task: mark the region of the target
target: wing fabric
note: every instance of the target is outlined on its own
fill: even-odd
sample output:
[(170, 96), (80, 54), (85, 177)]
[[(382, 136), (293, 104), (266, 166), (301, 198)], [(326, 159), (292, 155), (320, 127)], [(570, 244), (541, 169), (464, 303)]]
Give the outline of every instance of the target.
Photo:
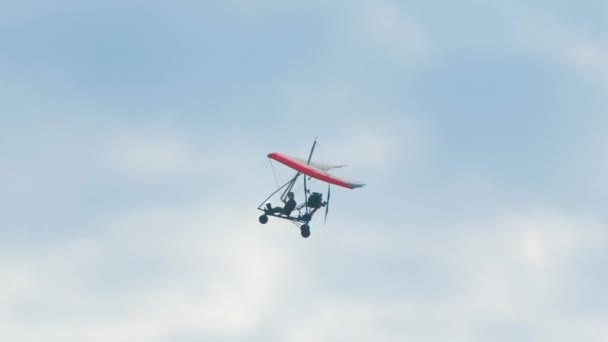
[[(344, 167), (346, 165), (335, 165), (323, 163), (312, 161), (307, 165), (309, 165), (315, 168), (325, 172), (330, 170), (332, 169)], [(306, 160), (301, 158), (290, 156), (289, 157), (294, 159), (304, 164), (308, 164)]]
[(318, 163), (312, 163), (308, 164), (302, 159), (294, 157), (284, 154), (275, 152), (268, 155), (268, 157), (277, 161), (297, 171), (309, 176), (328, 183), (351, 189), (355, 188), (359, 188), (365, 185), (342, 177), (333, 176), (326, 172), (328, 166), (331, 168), (341, 167)]

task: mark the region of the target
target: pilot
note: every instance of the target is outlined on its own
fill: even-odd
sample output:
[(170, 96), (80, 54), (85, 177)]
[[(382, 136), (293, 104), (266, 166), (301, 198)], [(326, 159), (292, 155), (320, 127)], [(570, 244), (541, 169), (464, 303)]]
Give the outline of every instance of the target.
[(296, 202), (294, 199), (294, 193), (292, 192), (288, 192), (287, 196), (288, 198), (285, 202), (285, 200), (282, 201), (286, 204), (285, 205), (284, 207), (275, 207), (273, 208), (270, 203), (266, 203), (267, 209), (267, 213), (272, 214), (283, 214), (287, 216), (289, 216), (296, 206)]

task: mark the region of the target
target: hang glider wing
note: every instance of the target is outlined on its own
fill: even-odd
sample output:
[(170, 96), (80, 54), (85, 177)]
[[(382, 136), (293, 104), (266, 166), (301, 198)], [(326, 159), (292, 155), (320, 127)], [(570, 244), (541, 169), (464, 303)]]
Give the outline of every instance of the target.
[(351, 189), (359, 188), (365, 185), (361, 183), (347, 179), (343, 177), (337, 177), (326, 172), (331, 169), (343, 166), (344, 165), (334, 165), (312, 162), (308, 165), (305, 160), (280, 153), (275, 152), (269, 154), (268, 157), (277, 161), (297, 171), (309, 176), (328, 183)]

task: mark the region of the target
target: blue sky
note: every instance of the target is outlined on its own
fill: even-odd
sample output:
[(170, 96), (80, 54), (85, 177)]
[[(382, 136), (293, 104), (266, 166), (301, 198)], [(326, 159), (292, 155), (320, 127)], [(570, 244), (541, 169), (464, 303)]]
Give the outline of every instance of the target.
[[(46, 4), (35, 1), (0, 1), (0, 328), (4, 339), (14, 341), (336, 341), (605, 341), (608, 337), (608, 304), (603, 293), (608, 284), (608, 218), (606, 214), (608, 161), (608, 5), (603, 1), (385, 1), (225, 1), (221, 2), (61, 1)], [(305, 157), (315, 136), (320, 140), (316, 155), (323, 161), (348, 164), (337, 173), (365, 181), (369, 185), (359, 190), (334, 189), (327, 225), (315, 218), (310, 239), (304, 240), (293, 226), (276, 220), (260, 226), (256, 207), (277, 184), (266, 154), (277, 151)], [(289, 171), (275, 163), (277, 180), (288, 179)]]

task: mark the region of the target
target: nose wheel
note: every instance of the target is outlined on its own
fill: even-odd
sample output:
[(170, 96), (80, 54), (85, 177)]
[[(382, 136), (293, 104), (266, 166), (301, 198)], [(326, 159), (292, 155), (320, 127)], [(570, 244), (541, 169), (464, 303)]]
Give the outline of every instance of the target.
[(301, 236), (304, 238), (308, 238), (310, 235), (310, 227), (306, 224), (305, 224), (300, 227), (301, 232)]
[(259, 222), (262, 224), (266, 224), (268, 221), (268, 216), (264, 214), (259, 217)]

